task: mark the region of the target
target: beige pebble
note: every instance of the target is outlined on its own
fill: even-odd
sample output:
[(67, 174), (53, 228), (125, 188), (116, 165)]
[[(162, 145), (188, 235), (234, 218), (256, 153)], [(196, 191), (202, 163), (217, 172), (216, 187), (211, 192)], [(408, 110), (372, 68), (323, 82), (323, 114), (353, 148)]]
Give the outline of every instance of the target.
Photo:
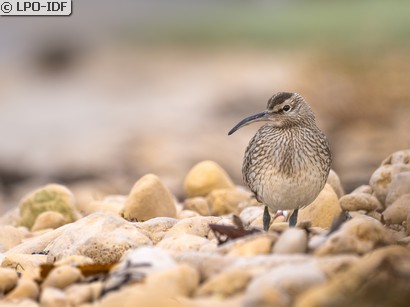
[(149, 237), (153, 244), (157, 244), (163, 238), (170, 228), (171, 228), (179, 221), (175, 218), (163, 217), (157, 217), (144, 222), (135, 223), (135, 227), (141, 231), (144, 234)]
[(37, 231), (47, 229), (55, 229), (67, 223), (65, 217), (61, 213), (54, 211), (45, 211), (38, 215), (31, 229), (31, 231)]
[(208, 194), (207, 198), (210, 208), (211, 214), (216, 216), (225, 215), (230, 213), (239, 214), (242, 209), (240, 206), (241, 203), (250, 202), (252, 197), (250, 193), (241, 191), (234, 189), (215, 189)]
[(198, 197), (187, 198), (184, 202), (184, 208), (190, 210), (197, 212), (201, 215), (205, 216), (209, 216), (210, 214), (210, 210), (208, 202), (206, 198), (198, 196)]
[(11, 291), (7, 294), (7, 299), (12, 300), (17, 300), (28, 299), (37, 300), (38, 297), (40, 292), (38, 284), (34, 281), (30, 279), (27, 279), (23, 278), (18, 280), (17, 286)]
[(331, 169), (328, 176), (327, 181), (328, 184), (331, 185), (336, 194), (337, 194), (338, 198), (342, 197), (345, 193), (343, 188), (339, 177), (335, 171)]
[(65, 289), (65, 294), (68, 301), (72, 306), (78, 306), (85, 303), (91, 303), (95, 301), (100, 297), (103, 286), (101, 282), (93, 282), (95, 283), (79, 284), (73, 284), (69, 286)]
[(380, 248), (370, 253), (358, 260), (349, 267), (341, 271), (332, 277), (328, 282), (313, 288), (309, 289), (298, 297), (295, 305), (296, 307), (315, 306), (319, 307), (332, 306), (407, 306), (409, 301), (410, 285), (408, 275), (410, 254), (409, 249), (401, 246), (394, 245), (388, 247)]
[(64, 186), (56, 184), (49, 184), (30, 193), (21, 200), (19, 205), (20, 211), (20, 224), (30, 229), (39, 215), (44, 212), (49, 211), (57, 211), (65, 217), (65, 221), (69, 223), (75, 221), (77, 217), (77, 214), (75, 210), (75, 200), (73, 194)]
[(107, 213), (97, 212), (80, 219), (74, 223), (65, 226), (64, 232), (47, 245), (45, 249), (49, 251), (47, 259), (51, 262), (73, 255), (82, 255), (90, 258), (96, 263), (104, 264), (117, 262), (127, 250), (141, 246), (153, 244), (149, 238), (137, 229), (133, 223), (129, 222), (118, 216)]
[(87, 265), (93, 264), (95, 262), (90, 258), (85, 256), (79, 255), (72, 255), (64, 258), (55, 262), (54, 263), (55, 266), (68, 265), (74, 266)]
[(190, 210), (180, 210), (182, 211), (178, 212), (177, 217), (179, 219), (183, 219), (195, 217), (201, 216), (198, 212)]
[(19, 244), (26, 238), (30, 235), (30, 232), (24, 227), (16, 227), (9, 225), (3, 225), (5, 226), (0, 226), (0, 253), (6, 251), (15, 246)]
[(263, 206), (253, 206), (245, 208), (242, 211), (239, 216), (242, 222), (245, 226), (248, 226), (252, 224), (256, 219), (260, 217), (261, 218), (263, 214)]
[(229, 256), (240, 256), (244, 257), (253, 256), (271, 253), (273, 244), (277, 240), (278, 236), (272, 233), (257, 233), (259, 234), (250, 235), (234, 240), (231, 245), (225, 245), (222, 249), (218, 249), (221, 251), (224, 249), (228, 249), (227, 254)]
[(114, 214), (119, 215), (123, 212), (124, 206), (128, 196), (120, 195), (109, 195), (100, 200), (92, 200), (83, 204), (81, 207), (81, 211), (84, 215), (88, 215), (97, 212), (106, 212)]
[(204, 282), (198, 289), (196, 293), (197, 296), (203, 296), (216, 295), (225, 298), (232, 295), (239, 293), (245, 290), (249, 282), (252, 278), (254, 274), (247, 270), (239, 269), (229, 269), (212, 277)]
[(405, 220), (406, 222), (407, 217), (410, 213), (410, 193), (406, 194), (404, 194), (400, 197), (392, 204), (385, 209), (382, 214), (385, 222), (387, 225), (394, 224), (402, 224)]
[(235, 188), (234, 184), (226, 172), (216, 163), (212, 161), (206, 160), (208, 161), (203, 161), (195, 165), (191, 169), (187, 174), (184, 180), (184, 190), (187, 196), (188, 197), (205, 196), (212, 191), (216, 189), (226, 189)]
[(374, 191), (374, 195), (380, 200), (381, 204), (385, 206), (386, 196), (387, 198), (387, 192), (390, 185), (393, 177), (397, 174), (402, 172), (406, 172), (410, 171), (410, 164), (382, 164), (372, 175), (369, 183)]
[(278, 254), (286, 254), (305, 253), (307, 249), (307, 244), (308, 240), (306, 231), (302, 229), (294, 228), (289, 228), (281, 234), (273, 247), (273, 253)]
[(0, 268), (0, 295), (2, 295), (16, 286), (18, 280), (18, 276), (16, 271), (12, 269), (8, 268)]
[(406, 172), (402, 172), (398, 174), (395, 175), (392, 179), (392, 181), (387, 191), (385, 206), (388, 207), (392, 204), (399, 198), (403, 195), (406, 194), (410, 193), (410, 171)]
[(281, 233), (285, 231), (289, 228), (289, 223), (287, 222), (275, 222), (277, 223), (272, 223), (269, 228), (269, 232), (277, 232)]
[(344, 223), (340, 229), (328, 237), (325, 243), (316, 250), (315, 254), (319, 256), (334, 254), (349, 253), (363, 254), (372, 250), (376, 247), (387, 243), (391, 240), (391, 236), (386, 230), (380, 222), (373, 218), (363, 215), (357, 215), (352, 219)]
[(343, 210), (348, 211), (356, 211), (360, 210), (371, 211), (382, 208), (382, 206), (376, 197), (372, 195), (365, 193), (351, 193), (353, 194), (344, 195), (344, 196), (340, 198), (340, 205)]
[(373, 190), (371, 186), (369, 185), (362, 185), (358, 187), (353, 190), (350, 194), (354, 194), (358, 193), (361, 194), (359, 193), (372, 194), (373, 192)]
[[(305, 263), (289, 265), (282, 265), (272, 269), (267, 270), (265, 273), (253, 278), (246, 290), (244, 306), (274, 306), (278, 303), (283, 306), (289, 306), (291, 303), (294, 297), (312, 287), (322, 284), (326, 281), (326, 278), (322, 271), (313, 264), (309, 262)], [(275, 290), (272, 295), (272, 290)], [(279, 302), (277, 301), (279, 297)]]
[(197, 251), (204, 250), (208, 251), (216, 249), (216, 243), (212, 242), (207, 239), (203, 237), (198, 236), (189, 234), (179, 234), (181, 235), (175, 236), (166, 237), (159, 242), (156, 246), (163, 249), (181, 252)]
[(172, 194), (165, 186), (156, 175), (148, 174), (139, 179), (134, 185), (130, 192), (126, 202), (125, 202), (123, 214), (124, 218), (131, 221), (138, 221), (142, 222), (155, 217), (176, 217), (176, 205)]
[(298, 222), (307, 221), (311, 221), (313, 227), (329, 228), (332, 224), (335, 218), (339, 216), (342, 210), (341, 210), (338, 198), (332, 187), (327, 183), (323, 189), (317, 197), (311, 204), (306, 207), (299, 210), (298, 218)]
[(5, 267), (12, 268), (19, 273), (23, 277), (29, 279), (34, 279), (39, 277), (39, 268), (40, 264), (45, 263), (47, 258), (47, 255), (27, 254), (22, 254), (7, 252), (1, 266)]
[(51, 287), (47, 287), (41, 292), (40, 299), (40, 303), (41, 307), (71, 307), (71, 305), (66, 296), (64, 292), (60, 289)]
[(164, 237), (173, 237), (177, 236), (181, 234), (189, 234), (202, 237), (206, 237), (210, 231), (209, 224), (213, 224), (218, 223), (221, 219), (221, 217), (207, 216), (200, 216), (184, 219), (179, 221), (172, 227), (168, 231)]
[(78, 268), (68, 265), (62, 265), (53, 269), (48, 275), (42, 284), (42, 288), (52, 287), (62, 289), (66, 288), (68, 286), (81, 280), (82, 276), (81, 272)]

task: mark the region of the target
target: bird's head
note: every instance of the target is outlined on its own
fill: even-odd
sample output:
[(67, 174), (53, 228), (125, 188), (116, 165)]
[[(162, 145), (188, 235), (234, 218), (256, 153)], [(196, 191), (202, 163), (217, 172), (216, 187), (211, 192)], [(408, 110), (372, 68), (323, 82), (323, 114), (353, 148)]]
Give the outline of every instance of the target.
[(238, 124), (229, 131), (228, 135), (232, 134), (239, 129), (252, 123), (263, 121), (268, 122), (275, 127), (280, 128), (292, 127), (299, 125), (305, 125), (308, 123), (314, 123), (315, 119), (314, 114), (310, 107), (303, 98), (303, 97), (296, 93), (280, 92), (273, 95), (268, 101), (266, 110), (248, 117), (239, 122)]

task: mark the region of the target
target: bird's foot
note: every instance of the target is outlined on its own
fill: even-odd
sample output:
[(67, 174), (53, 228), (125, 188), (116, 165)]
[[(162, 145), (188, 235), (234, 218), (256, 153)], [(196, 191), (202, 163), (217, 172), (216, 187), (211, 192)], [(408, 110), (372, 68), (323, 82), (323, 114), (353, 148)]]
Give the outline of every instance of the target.
[(268, 231), (270, 225), (271, 219), (270, 212), (269, 214), (268, 208), (269, 207), (265, 206), (263, 216), (263, 229), (266, 231)]
[(295, 227), (297, 222), (298, 214), (298, 209), (295, 209), (291, 215), (289, 219), (289, 227)]

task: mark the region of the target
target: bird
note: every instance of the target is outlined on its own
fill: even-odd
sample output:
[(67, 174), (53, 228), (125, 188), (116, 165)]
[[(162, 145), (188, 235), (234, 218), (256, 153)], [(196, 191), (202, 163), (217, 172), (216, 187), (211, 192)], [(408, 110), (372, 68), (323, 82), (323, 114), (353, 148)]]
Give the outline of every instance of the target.
[(331, 153), (328, 140), (325, 135), (316, 125), (315, 114), (305, 99), (299, 93), (277, 92), (268, 101), (266, 110), (243, 119), (227, 133), (231, 135), (240, 128), (256, 122), (265, 122), (251, 139), (245, 151), (242, 168), (242, 173), (244, 182), (254, 194), (257, 200), (265, 205), (263, 216), (263, 227), (266, 232), (269, 228), (271, 219), (268, 208), (273, 211), (284, 210), (294, 210), (289, 219), (289, 226), (293, 227), (297, 224), (298, 210), (307, 206), (314, 200), (325, 186), (331, 166)]

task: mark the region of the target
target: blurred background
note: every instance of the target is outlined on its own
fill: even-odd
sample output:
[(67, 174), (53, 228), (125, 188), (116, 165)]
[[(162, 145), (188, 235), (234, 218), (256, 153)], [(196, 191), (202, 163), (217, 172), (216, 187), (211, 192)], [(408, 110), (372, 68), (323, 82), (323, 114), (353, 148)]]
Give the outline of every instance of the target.
[(319, 125), (329, 138), (334, 159), (333, 167), (340, 177), (347, 192), (368, 181), (370, 176), (384, 158), (394, 151), (410, 147), (410, 4), (409, 0), (319, 1), (135, 1), (73, 0), (73, 14), (69, 17), (0, 17), (0, 213), (15, 205), (26, 192), (47, 182), (56, 182), (68, 185), (80, 199), (91, 198), (98, 199), (108, 194), (126, 194), (139, 177), (150, 172), (159, 175), (177, 197), (183, 199), (182, 183), (184, 176), (191, 166), (204, 159), (215, 160), (225, 168), (237, 184), (242, 184), (241, 167), (244, 149), (259, 126), (247, 126), (228, 138), (227, 133), (240, 119), (264, 109), (268, 99), (275, 91), (289, 91), (301, 93), (314, 109)]

